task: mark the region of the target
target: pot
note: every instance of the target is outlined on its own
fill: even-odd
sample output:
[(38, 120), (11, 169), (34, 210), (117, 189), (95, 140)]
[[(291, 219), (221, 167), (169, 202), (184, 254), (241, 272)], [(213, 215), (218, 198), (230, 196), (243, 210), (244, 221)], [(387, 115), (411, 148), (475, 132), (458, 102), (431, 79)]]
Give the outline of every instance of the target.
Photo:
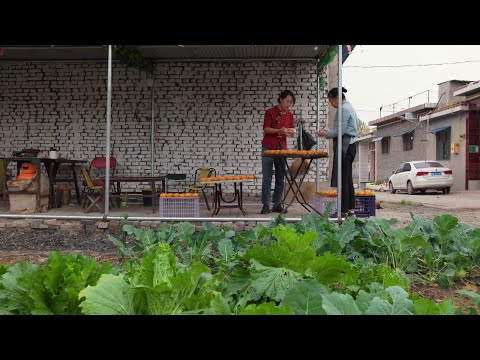
[(58, 153), (56, 148), (50, 148), (49, 154), (49, 158), (52, 159), (58, 159)]

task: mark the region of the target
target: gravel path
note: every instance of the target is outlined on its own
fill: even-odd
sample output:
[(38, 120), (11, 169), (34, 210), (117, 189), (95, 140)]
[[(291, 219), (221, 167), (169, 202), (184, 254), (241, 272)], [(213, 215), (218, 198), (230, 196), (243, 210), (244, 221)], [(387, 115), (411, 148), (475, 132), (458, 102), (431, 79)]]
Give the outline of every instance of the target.
[[(97, 258), (110, 257), (117, 254), (116, 246), (104, 235), (98, 234), (70, 233), (52, 230), (19, 229), (6, 228), (0, 232), (0, 263), (12, 263), (18, 260), (26, 260), (37, 263), (42, 263), (50, 251), (57, 250), (67, 253), (80, 253)], [(416, 205), (401, 205), (397, 203), (390, 203), (382, 202), (382, 209), (377, 209), (377, 218), (397, 218), (397, 223), (394, 227), (406, 227), (411, 221), (410, 211), (431, 221), (436, 216), (446, 213), (456, 216), (460, 222), (475, 227), (479, 227), (480, 210), (458, 209), (446, 211), (442, 209)]]

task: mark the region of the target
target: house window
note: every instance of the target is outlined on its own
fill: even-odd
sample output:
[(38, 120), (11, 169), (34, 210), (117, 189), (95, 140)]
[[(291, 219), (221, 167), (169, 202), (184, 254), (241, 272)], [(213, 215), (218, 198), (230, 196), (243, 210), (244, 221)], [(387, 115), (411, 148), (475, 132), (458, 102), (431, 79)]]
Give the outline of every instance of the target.
[(451, 129), (450, 127), (446, 129), (441, 131), (436, 132), (437, 146), (436, 152), (437, 156), (436, 160), (450, 160), (450, 156), (451, 136)]
[(388, 154), (390, 149), (390, 137), (385, 137), (381, 140), (382, 148), (382, 154)]
[(413, 149), (413, 141), (414, 131), (408, 133), (406, 133), (402, 135), (403, 139), (403, 149), (404, 151), (408, 151)]

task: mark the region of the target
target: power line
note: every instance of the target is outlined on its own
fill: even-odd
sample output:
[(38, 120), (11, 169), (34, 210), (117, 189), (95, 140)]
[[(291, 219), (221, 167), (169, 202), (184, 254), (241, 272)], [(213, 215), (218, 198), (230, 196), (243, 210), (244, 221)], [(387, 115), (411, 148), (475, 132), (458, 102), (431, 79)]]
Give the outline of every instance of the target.
[(383, 65), (363, 66), (343, 66), (343, 68), (390, 68), (411, 67), (419, 67), (436, 66), (441, 65), (458, 64), (469, 63), (480, 62), (480, 60), (470, 60), (468, 61), (455, 62), (445, 63), (425, 64), (420, 64), (400, 65)]

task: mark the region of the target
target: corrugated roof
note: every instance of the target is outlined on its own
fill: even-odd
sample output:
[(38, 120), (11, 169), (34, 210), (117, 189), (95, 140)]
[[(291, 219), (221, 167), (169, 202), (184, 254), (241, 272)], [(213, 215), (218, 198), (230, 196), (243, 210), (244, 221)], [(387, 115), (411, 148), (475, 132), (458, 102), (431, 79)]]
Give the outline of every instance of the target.
[[(165, 60), (187, 59), (196, 60), (223, 60), (227, 59), (236, 60), (261, 59), (296, 60), (313, 60), (324, 55), (330, 45), (147, 45), (142, 45), (137, 47), (144, 56), (153, 58), (160, 61)], [(80, 46), (66, 45), (0, 46), (3, 50), (3, 55), (0, 60), (20, 61), (77, 60), (105, 60), (108, 56), (108, 47), (96, 45), (84, 45)], [(348, 51), (345, 45), (343, 51), (345, 61), (348, 56)], [(351, 45), (352, 50), (356, 45)]]

